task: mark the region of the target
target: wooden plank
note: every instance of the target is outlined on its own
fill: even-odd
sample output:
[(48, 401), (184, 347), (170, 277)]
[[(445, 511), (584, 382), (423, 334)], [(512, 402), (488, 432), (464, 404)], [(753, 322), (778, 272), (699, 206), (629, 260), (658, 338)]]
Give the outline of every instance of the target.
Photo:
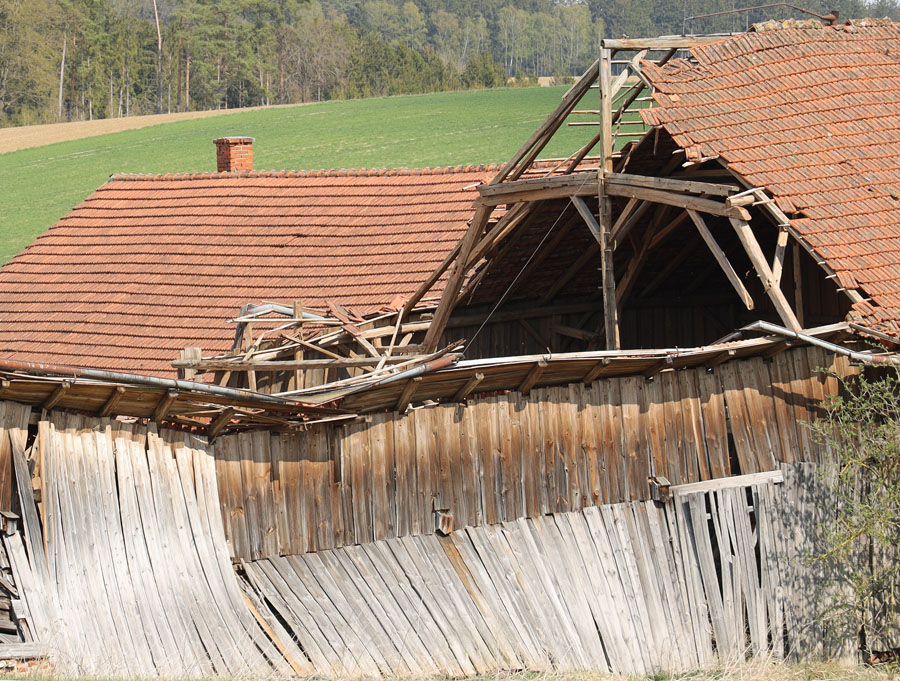
[(734, 184), (720, 184), (687, 180), (675, 178), (648, 176), (633, 174), (611, 172), (604, 174), (604, 182), (670, 191), (721, 196), (728, 196), (740, 190), (739, 186)]
[(609, 196), (617, 196), (636, 199), (693, 210), (700, 212), (727, 217), (741, 221), (750, 220), (750, 214), (742, 207), (729, 207), (722, 202), (661, 190), (614, 183), (604, 183), (605, 193)]

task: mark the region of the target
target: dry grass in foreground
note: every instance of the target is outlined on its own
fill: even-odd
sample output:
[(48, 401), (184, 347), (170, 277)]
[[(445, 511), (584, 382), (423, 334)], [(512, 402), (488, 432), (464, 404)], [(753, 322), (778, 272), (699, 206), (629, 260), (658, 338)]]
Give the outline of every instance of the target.
[[(473, 678), (469, 681), (900, 681), (900, 666), (893, 664), (871, 667), (832, 663), (790, 664), (761, 659), (733, 663), (719, 669), (672, 673), (660, 672), (647, 676), (630, 675), (626, 676), (596, 672), (505, 672)], [(71, 681), (77, 677), (56, 677), (35, 671), (23, 673), (0, 673), (0, 679), (39, 679), (62, 678)], [(256, 681), (249, 678), (243, 679), (232, 679), (228, 681)], [(447, 679), (433, 678), (428, 681), (450, 681)], [(338, 681), (356, 681), (348, 677)], [(274, 681), (274, 677), (265, 681)]]

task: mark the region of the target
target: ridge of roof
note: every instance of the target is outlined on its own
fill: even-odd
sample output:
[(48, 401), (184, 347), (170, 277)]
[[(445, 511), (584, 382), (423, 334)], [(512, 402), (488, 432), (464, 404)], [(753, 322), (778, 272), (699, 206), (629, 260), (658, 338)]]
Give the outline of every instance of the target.
[(147, 174), (121, 173), (110, 175), (110, 181), (146, 181), (150, 180), (159, 181), (213, 179), (263, 178), (346, 177), (411, 176), (415, 176), (498, 171), (502, 166), (498, 164), (471, 164), (451, 166), (416, 168), (331, 169), (313, 170), (263, 170), (224, 172), (206, 172)]

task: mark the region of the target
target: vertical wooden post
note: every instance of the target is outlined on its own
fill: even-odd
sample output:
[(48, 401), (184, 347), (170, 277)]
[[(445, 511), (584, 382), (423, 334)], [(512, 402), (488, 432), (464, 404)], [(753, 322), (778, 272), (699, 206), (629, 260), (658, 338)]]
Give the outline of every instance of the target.
[(600, 124), (602, 138), (601, 143), (602, 156), (599, 173), (599, 217), (598, 221), (601, 235), (601, 280), (604, 309), (604, 324), (607, 349), (612, 350), (620, 347), (616, 298), (616, 288), (610, 234), (612, 222), (612, 213), (611, 202), (605, 191), (604, 175), (612, 170), (612, 129), (611, 50), (601, 47), (599, 64)]
[(799, 242), (795, 240), (792, 245), (793, 284), (794, 286), (794, 310), (798, 321), (802, 327), (805, 327), (802, 282), (801, 253), (801, 247)]
[[(186, 347), (180, 351), (180, 359), (185, 360), (194, 360), (199, 361), (202, 357), (202, 350), (198, 347)], [(178, 378), (186, 380), (194, 380), (197, 374), (197, 370), (190, 368), (185, 368), (181, 369), (178, 369)]]
[[(298, 390), (304, 388), (304, 375), (302, 370), (297, 369), (294, 373), (291, 389)], [(298, 299), (293, 302), (293, 317), (297, 320), (302, 320), (303, 310), (302, 300)], [(302, 360), (304, 354), (302, 348), (294, 351), (294, 360)], [(302, 321), (297, 321), (298, 335), (302, 338), (303, 330), (303, 325)]]

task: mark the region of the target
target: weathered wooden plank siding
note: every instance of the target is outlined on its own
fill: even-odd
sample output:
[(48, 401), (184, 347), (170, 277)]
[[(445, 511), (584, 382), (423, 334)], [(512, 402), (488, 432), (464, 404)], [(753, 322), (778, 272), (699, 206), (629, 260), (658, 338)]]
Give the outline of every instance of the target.
[(834, 358), (816, 347), (783, 351), (768, 361), (758, 358), (727, 362), (710, 371), (699, 369), (660, 373), (652, 382), (639, 377), (601, 379), (590, 385), (577, 384), (476, 398), (465, 404), (442, 404), (414, 409), (404, 414), (377, 414), (352, 425), (319, 424), (300, 434), (255, 433), (223, 436), (215, 450), (225, 528), (236, 558), (250, 560), (434, 532), (438, 512), (452, 515), (454, 527), (476, 526), (649, 498), (648, 476), (661, 476), (676, 484), (771, 470), (781, 462), (819, 461), (818, 448), (804, 424), (818, 417), (827, 379), (816, 370), (825, 366), (844, 374), (852, 370), (843, 358)]
[[(217, 488), (216, 472), (204, 438), (113, 421), (51, 412), (49, 420), (40, 422), (33, 451), (39, 451), (44, 474), (42, 528), (26, 519), (25, 535), (34, 530), (40, 539), (27, 560), (33, 568), (42, 563), (46, 545), (46, 578), (35, 568), (32, 582), (19, 584), (30, 606), (40, 596), (49, 624), (37, 633), (59, 674), (118, 677), (190, 677), (289, 674), (291, 667), (247, 605), (228, 553)], [(296, 650), (287, 653), (300, 660), (305, 658)], [(270, 474), (263, 465), (260, 478)]]
[(829, 590), (818, 565), (809, 566), (803, 553), (821, 548), (822, 531), (818, 524), (831, 509), (815, 464), (784, 465), (783, 481), (734, 479), (725, 488), (677, 491), (668, 503), (633, 501), (458, 530), (447, 536), (407, 536), (295, 556), (268, 558), (243, 564), (252, 587), (294, 635), (318, 674), (329, 677), (442, 675), (455, 677), (507, 670), (592, 670), (643, 675), (662, 670), (675, 672), (731, 662), (749, 655), (801, 658), (845, 655), (855, 640), (855, 631), (835, 628), (823, 615), (839, 595)]

